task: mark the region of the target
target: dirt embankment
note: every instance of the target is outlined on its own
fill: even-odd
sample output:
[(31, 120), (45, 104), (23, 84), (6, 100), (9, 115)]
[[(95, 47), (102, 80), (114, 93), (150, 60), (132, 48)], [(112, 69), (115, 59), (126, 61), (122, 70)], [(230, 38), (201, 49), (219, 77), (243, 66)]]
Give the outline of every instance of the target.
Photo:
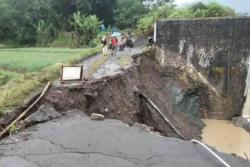
[(179, 131), (183, 135), (185, 139), (200, 138), (201, 131), (203, 127), (202, 121), (194, 116), (185, 113), (178, 109), (178, 106), (176, 101), (179, 97), (173, 94), (173, 88), (180, 87), (184, 90), (190, 90), (188, 86), (195, 87), (195, 86), (186, 83), (178, 77), (182, 76), (181, 70), (165, 67), (161, 67), (155, 58), (155, 52), (151, 50), (141, 55), (134, 56), (136, 61), (135, 65), (124, 72), (124, 74), (120, 74), (112, 77), (108, 77), (98, 80), (86, 82), (84, 85), (71, 87), (52, 87), (49, 92), (42, 101), (41, 104), (48, 104), (53, 106), (57, 111), (64, 112), (75, 109), (81, 110), (89, 115), (92, 113), (99, 113), (105, 115), (106, 118), (117, 119), (127, 123), (132, 126), (136, 123), (142, 123), (154, 127), (155, 130), (166, 136), (173, 137), (179, 137), (157, 112), (150, 108), (142, 98), (140, 98), (140, 94), (144, 94), (155, 103), (155, 104)]

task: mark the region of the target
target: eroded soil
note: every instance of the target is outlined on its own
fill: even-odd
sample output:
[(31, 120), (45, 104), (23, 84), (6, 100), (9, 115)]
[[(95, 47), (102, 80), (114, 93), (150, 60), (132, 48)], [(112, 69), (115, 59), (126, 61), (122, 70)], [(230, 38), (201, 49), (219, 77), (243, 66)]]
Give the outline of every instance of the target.
[(134, 58), (137, 62), (133, 64), (133, 66), (116, 75), (105, 77), (101, 79), (86, 82), (82, 85), (74, 86), (52, 87), (49, 92), (42, 101), (42, 104), (52, 105), (58, 112), (64, 112), (75, 109), (81, 110), (89, 115), (93, 113), (99, 113), (105, 115), (106, 118), (117, 119), (122, 121), (132, 126), (137, 122), (151, 126), (157, 131), (166, 136), (173, 137), (179, 137), (164, 120), (160, 115), (148, 107), (139, 95), (144, 94), (154, 102), (164, 114), (176, 127), (186, 139), (200, 138), (201, 130), (203, 126), (202, 121), (199, 120), (182, 112), (178, 112), (175, 108), (175, 102), (173, 101), (172, 88), (173, 85), (185, 86), (183, 82), (178, 79), (178, 71), (172, 71), (169, 69), (161, 68), (153, 58), (153, 56), (148, 56), (147, 53), (135, 55)]

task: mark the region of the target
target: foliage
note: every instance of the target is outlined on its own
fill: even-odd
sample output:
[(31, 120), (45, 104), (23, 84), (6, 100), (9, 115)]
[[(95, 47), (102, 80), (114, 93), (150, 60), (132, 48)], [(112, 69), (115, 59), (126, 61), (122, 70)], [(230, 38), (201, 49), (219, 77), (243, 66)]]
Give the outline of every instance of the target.
[(146, 7), (143, 3), (144, 2), (133, 0), (119, 0), (117, 6), (117, 8), (115, 12), (115, 21), (117, 26), (122, 29), (129, 28), (133, 28), (141, 17), (147, 13), (148, 13), (148, 9)]
[(0, 69), (0, 86), (2, 86), (8, 83), (11, 79), (16, 78), (18, 78), (18, 74), (14, 72), (7, 71)]
[(99, 26), (102, 22), (94, 15), (87, 16), (83, 15), (79, 12), (73, 14), (73, 20), (71, 23), (74, 28), (76, 35), (77, 43), (77, 47), (79, 47), (82, 45), (86, 44), (88, 45), (91, 40), (95, 38), (96, 38), (99, 28)]
[(148, 34), (152, 29), (152, 23), (159, 18), (180, 18), (207, 17), (230, 16), (235, 15), (234, 11), (227, 7), (214, 3), (207, 4), (197, 3), (186, 8), (178, 9), (172, 5), (173, 0), (0, 0), (0, 44), (13, 43), (17, 45), (40, 46), (47, 46), (51, 43), (60, 45), (60, 42), (67, 43), (64, 39), (69, 39), (70, 43), (76, 41), (76, 44), (79, 45), (84, 43), (89, 44), (93, 44), (94, 35), (87, 36), (87, 39), (82, 39), (83, 36), (79, 37), (78, 35), (84, 33), (79, 30), (80, 25), (78, 25), (77, 32), (73, 38), (77, 40), (73, 40), (70, 38), (64, 38), (61, 34), (74, 32), (76, 30), (76, 26), (71, 25), (73, 15), (80, 12), (81, 16), (89, 19), (95, 15), (98, 20), (103, 20), (106, 27), (115, 25), (122, 29), (138, 27), (138, 30)]
[(152, 11), (156, 10), (157, 8), (161, 6), (165, 6), (167, 4), (172, 2), (172, 0), (118, 0), (117, 3), (117, 7), (115, 11), (115, 22), (118, 27), (122, 29), (131, 28), (135, 28), (136, 26), (136, 24), (140, 18)]
[(49, 47), (67, 47), (72, 48), (76, 47), (74, 45), (74, 39), (73, 35), (75, 35), (71, 32), (60, 32), (60, 34), (59, 32), (57, 36), (50, 44), (49, 42)]
[(169, 18), (169, 16), (173, 13), (175, 9), (174, 9), (173, 5), (169, 4), (159, 8), (156, 10), (152, 11), (140, 19), (137, 23), (137, 29), (140, 33), (147, 34), (152, 33), (153, 29), (153, 25), (156, 20), (164, 18)]
[(204, 5), (204, 4), (200, 2), (191, 6), (190, 8), (195, 17), (221, 17), (230, 16), (234, 16), (236, 15), (234, 10), (230, 8), (219, 4), (214, 2), (207, 4), (209, 5)]
[[(114, 12), (117, 6), (117, 2), (119, 2), (119, 0), (76, 0), (77, 11), (79, 11), (84, 14), (87, 15), (95, 15), (101, 20), (103, 20), (106, 25), (113, 25), (115, 24), (114, 19)], [(134, 0), (136, 1), (138, 0)]]
[(143, 3), (146, 4), (146, 7), (151, 9), (158, 8), (158, 7), (167, 5), (169, 2), (169, 4), (174, 2), (174, 0), (143, 0)]
[(187, 7), (181, 8), (177, 8), (173, 5), (171, 3), (164, 6), (158, 8), (141, 18), (137, 23), (137, 30), (141, 33), (147, 34), (152, 33), (153, 29), (153, 25), (156, 20), (161, 19), (183, 18), (212, 17), (214, 17), (236, 16), (236, 15), (233, 9), (224, 6), (214, 2), (213, 3), (205, 4), (199, 2)]
[(102, 36), (111, 36), (111, 30), (108, 29), (106, 32), (99, 32), (96, 37), (97, 38), (92, 39), (90, 42), (90, 47), (95, 47), (100, 46), (102, 38), (104, 37)]
[(38, 25), (38, 21), (44, 19), (49, 12), (50, 14), (48, 7), (46, 3), (47, 0), (21, 0), (23, 1), (17, 0), (0, 0), (0, 37), (1, 41), (10, 40), (14, 41), (18, 44), (27, 44), (31, 45), (36, 43), (36, 33), (37, 35), (36, 26)]
[(104, 20), (106, 24), (114, 24), (113, 13), (116, 6), (116, 0), (94, 0), (96, 1), (88, 0), (22, 0), (0, 0), (0, 42), (13, 41), (19, 45), (33, 45), (37, 44), (40, 46), (45, 46), (56, 38), (58, 37), (59, 32), (70, 32), (74, 30), (70, 24), (71, 19), (73, 14), (79, 11), (84, 15), (97, 15), (100, 19)]
[(42, 46), (47, 46), (49, 42), (53, 39), (56, 30), (54, 28), (52, 24), (47, 23), (43, 20), (39, 20), (38, 23), (37, 28), (36, 26), (37, 32), (37, 45)]

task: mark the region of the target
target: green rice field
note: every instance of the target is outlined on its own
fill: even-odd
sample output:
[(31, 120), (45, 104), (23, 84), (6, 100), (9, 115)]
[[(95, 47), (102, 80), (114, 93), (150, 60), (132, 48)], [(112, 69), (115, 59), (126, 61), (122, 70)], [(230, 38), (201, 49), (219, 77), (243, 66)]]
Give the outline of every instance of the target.
[(70, 65), (76, 63), (81, 60), (86, 58), (99, 52), (99, 48), (72, 49), (66, 48), (19, 48), (17, 49), (0, 49), (0, 114), (2, 114), (8, 109), (22, 104), (24, 98), (39, 87), (43, 87), (48, 81), (58, 79), (60, 72), (60, 64)]

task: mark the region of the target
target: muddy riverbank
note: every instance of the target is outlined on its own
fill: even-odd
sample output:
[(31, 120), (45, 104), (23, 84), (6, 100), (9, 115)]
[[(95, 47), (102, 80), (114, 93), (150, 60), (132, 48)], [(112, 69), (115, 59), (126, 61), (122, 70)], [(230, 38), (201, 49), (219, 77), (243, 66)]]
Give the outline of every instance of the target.
[(206, 126), (203, 131), (202, 138), (203, 138), (203, 142), (214, 147), (219, 151), (224, 152), (230, 154), (234, 154), (241, 157), (246, 159), (250, 158), (250, 143), (249, 145), (250, 137), (250, 133), (249, 133), (244, 129), (240, 127), (236, 127), (231, 121), (215, 120), (204, 120)]

